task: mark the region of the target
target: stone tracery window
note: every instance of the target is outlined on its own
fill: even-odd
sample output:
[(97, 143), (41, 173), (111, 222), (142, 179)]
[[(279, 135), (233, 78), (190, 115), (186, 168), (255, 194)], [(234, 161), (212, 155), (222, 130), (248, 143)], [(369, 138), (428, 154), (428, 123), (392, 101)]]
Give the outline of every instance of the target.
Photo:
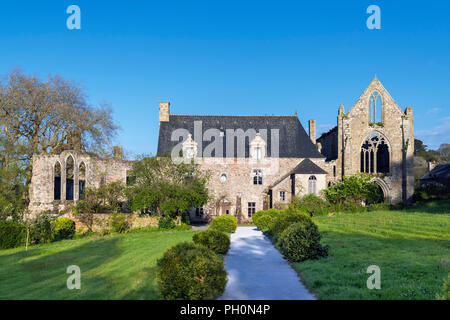
[(78, 172), (80, 173), (78, 175), (79, 179), (79, 187), (78, 192), (79, 194), (78, 199), (80, 199), (83, 193), (85, 187), (86, 181), (86, 166), (84, 162), (81, 162)]
[(383, 122), (382, 115), (382, 102), (381, 97), (379, 93), (375, 91), (371, 95), (369, 99), (369, 123), (373, 123), (374, 124), (378, 122)]
[(57, 161), (54, 166), (54, 200), (61, 200), (61, 164)]
[(364, 140), (361, 149), (361, 164), (360, 171), (367, 173), (389, 173), (390, 169), (390, 160), (389, 147), (386, 138), (382, 135), (377, 132), (372, 134)]
[(75, 169), (74, 163), (74, 159), (71, 155), (67, 158), (66, 163), (66, 200), (74, 200), (74, 167)]

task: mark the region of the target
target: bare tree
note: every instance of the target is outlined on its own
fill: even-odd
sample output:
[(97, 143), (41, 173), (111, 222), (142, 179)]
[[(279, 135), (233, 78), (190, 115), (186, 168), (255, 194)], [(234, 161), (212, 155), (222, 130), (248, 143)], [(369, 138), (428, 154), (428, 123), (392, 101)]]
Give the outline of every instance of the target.
[[(111, 114), (111, 108), (107, 105), (102, 105), (97, 108), (88, 104), (86, 96), (82, 89), (75, 83), (64, 79), (58, 76), (51, 76), (45, 81), (33, 76), (26, 75), (14, 69), (7, 77), (7, 81), (0, 83), (0, 135), (3, 140), (2, 160), (8, 163), (13, 156), (26, 163), (27, 184), (31, 181), (32, 164), (31, 159), (34, 154), (41, 155), (61, 152), (65, 149), (77, 149), (89, 152), (100, 153), (105, 152), (118, 127), (114, 124)], [(21, 150), (16, 150), (14, 147), (19, 145), (23, 146)]]

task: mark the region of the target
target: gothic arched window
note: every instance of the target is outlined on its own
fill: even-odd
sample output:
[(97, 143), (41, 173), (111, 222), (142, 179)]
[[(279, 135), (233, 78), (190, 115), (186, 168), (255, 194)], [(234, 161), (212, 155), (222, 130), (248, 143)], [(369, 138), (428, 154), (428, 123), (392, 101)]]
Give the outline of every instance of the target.
[(369, 123), (373, 123), (374, 124), (378, 122), (383, 122), (382, 115), (382, 103), (380, 94), (377, 92), (373, 92), (370, 97), (369, 102)]
[(390, 159), (389, 148), (386, 140), (384, 136), (379, 133), (374, 133), (367, 137), (364, 141), (361, 148), (361, 158), (360, 171), (367, 173), (389, 173), (390, 169)]
[(61, 200), (61, 164), (58, 162), (56, 162), (54, 168), (54, 200)]
[(74, 200), (74, 160), (72, 156), (69, 156), (66, 161), (66, 200)]
[(83, 193), (85, 187), (86, 181), (86, 166), (84, 162), (81, 162), (78, 172), (79, 172), (79, 187), (78, 191), (79, 195), (78, 198), (80, 199)]
[(308, 193), (311, 194), (316, 194), (316, 186), (317, 180), (315, 176), (310, 176), (308, 180)]

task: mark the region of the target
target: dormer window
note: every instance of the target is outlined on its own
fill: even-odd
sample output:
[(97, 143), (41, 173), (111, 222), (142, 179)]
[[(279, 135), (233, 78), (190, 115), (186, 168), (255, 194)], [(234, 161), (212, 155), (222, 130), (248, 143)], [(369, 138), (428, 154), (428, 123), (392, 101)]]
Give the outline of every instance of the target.
[(192, 139), (192, 135), (190, 134), (189, 134), (187, 139), (184, 141), (182, 146), (183, 156), (184, 159), (189, 161), (196, 158), (197, 152), (197, 143)]
[(253, 160), (258, 161), (260, 161), (264, 159), (266, 152), (266, 143), (262, 137), (261, 138), (260, 133), (257, 133), (255, 137), (250, 143), (250, 156)]

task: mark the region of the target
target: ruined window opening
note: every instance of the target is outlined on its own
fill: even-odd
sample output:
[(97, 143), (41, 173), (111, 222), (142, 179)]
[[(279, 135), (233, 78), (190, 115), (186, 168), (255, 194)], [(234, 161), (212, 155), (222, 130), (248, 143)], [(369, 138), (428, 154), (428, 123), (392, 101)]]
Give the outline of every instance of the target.
[(369, 102), (369, 124), (375, 124), (378, 122), (383, 122), (382, 115), (382, 103), (380, 94), (377, 92), (373, 92), (370, 97)]
[(364, 141), (361, 148), (360, 161), (360, 171), (364, 173), (390, 173), (390, 157), (389, 148), (385, 137), (378, 133), (374, 133), (367, 137)]
[(79, 195), (78, 199), (81, 199), (82, 196), (85, 188), (86, 182), (86, 166), (84, 162), (82, 162), (79, 167), (79, 175), (78, 173), (79, 181), (79, 186), (78, 193)]
[(66, 200), (74, 200), (74, 160), (72, 156), (69, 156), (66, 161)]
[(311, 194), (316, 194), (316, 184), (317, 180), (315, 176), (310, 176), (308, 180), (308, 193)]
[(61, 200), (61, 166), (59, 162), (56, 162), (54, 168), (54, 200)]

